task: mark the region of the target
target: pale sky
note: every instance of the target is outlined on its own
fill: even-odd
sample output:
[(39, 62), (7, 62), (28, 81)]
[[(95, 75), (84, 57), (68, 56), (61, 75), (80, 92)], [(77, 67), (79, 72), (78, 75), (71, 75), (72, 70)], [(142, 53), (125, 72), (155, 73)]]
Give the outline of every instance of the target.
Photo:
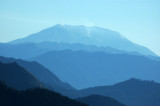
[(136, 43), (147, 47), (160, 56), (160, 0), (0, 0), (0, 42), (7, 42), (15, 39), (24, 37), (30, 34), (34, 33), (52, 26), (56, 24), (82, 25), (91, 26), (97, 26), (102, 27), (116, 31), (117, 31), (130, 40)]

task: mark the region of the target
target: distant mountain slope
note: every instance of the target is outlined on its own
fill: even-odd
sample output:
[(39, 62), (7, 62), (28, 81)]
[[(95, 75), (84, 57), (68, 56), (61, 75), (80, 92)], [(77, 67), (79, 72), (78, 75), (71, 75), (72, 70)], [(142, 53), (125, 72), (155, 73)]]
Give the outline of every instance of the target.
[(54, 51), (59, 50), (66, 50), (79, 51), (94, 52), (102, 52), (112, 54), (126, 54), (131, 55), (144, 56), (150, 59), (156, 60), (160, 61), (160, 57), (158, 56), (147, 55), (143, 55), (137, 52), (131, 52), (123, 50), (120, 50), (109, 47), (98, 47), (94, 45), (87, 45), (79, 43), (70, 44), (68, 43), (60, 43), (45, 41), (46, 42), (36, 43), (39, 47), (40, 47), (44, 49), (47, 49), (49, 51), (56, 50)]
[[(0, 55), (0, 62), (6, 63), (10, 63), (15, 62), (18, 64), (22, 67), (23, 67), (35, 77), (42, 83), (43, 83), (44, 86), (49, 89), (54, 90), (68, 96), (73, 96), (76, 94), (72, 93), (73, 90), (73, 92), (76, 90), (67, 83), (63, 83), (65, 82), (60, 81), (60, 79), (58, 78), (51, 72), (43, 66), (40, 64), (36, 62), (31, 62), (18, 59), (9, 58), (1, 57)], [(12, 80), (11, 78), (10, 80)]]
[(125, 106), (125, 105), (112, 98), (98, 95), (92, 95), (85, 97), (76, 99), (81, 102), (89, 104), (91, 106)]
[(160, 76), (159, 78), (160, 72), (160, 62), (158, 61), (151, 60), (142, 56), (138, 56), (122, 54), (109, 54), (101, 52), (95, 52), (91, 53), (82, 51), (80, 51), (62, 50), (64, 51), (52, 51), (32, 59), (42, 64), (48, 68), (52, 71), (63, 81), (65, 81), (69, 83), (73, 86), (79, 89), (94, 86), (107, 85), (126, 80), (132, 77), (134, 77), (149, 80), (154, 80), (160, 82)]
[(45, 41), (46, 42), (41, 42), (36, 44), (46, 49), (53, 50), (64, 50), (69, 49), (74, 51), (81, 50), (90, 52), (101, 51), (109, 53), (114, 53), (112, 54), (118, 53), (116, 54), (121, 53), (131, 53), (126, 51), (120, 50), (119, 50), (109, 47), (98, 47), (94, 45), (87, 45), (80, 43), (72, 43), (74, 44), (66, 43), (60, 43)]
[(35, 77), (23, 68), (18, 65), (17, 63), (13, 63), (5, 64), (0, 62), (0, 81), (2, 81), (6, 83), (8, 85), (17, 89), (22, 90), (30, 88), (41, 87), (43, 86)]
[(103, 86), (88, 88), (80, 91), (80, 94), (83, 94), (83, 96), (91, 95), (95, 94), (100, 95), (112, 97), (123, 103), (124, 103), (128, 106), (160, 106), (160, 84), (150, 81), (142, 81), (137, 79), (133, 79), (132, 77), (132, 79), (119, 83), (116, 84), (112, 86)]
[(47, 52), (48, 50), (49, 52), (49, 50), (39, 47), (37, 44), (33, 43), (26, 43), (16, 44), (12, 44), (0, 43), (0, 56), (11, 57), (17, 58), (26, 59), (36, 56), (40, 55)]
[(94, 52), (98, 51), (114, 54), (126, 54), (141, 55), (135, 52), (130, 52), (119, 50), (113, 48), (107, 47), (99, 47), (92, 45), (86, 45), (78, 43), (73, 44), (65, 43), (61, 43), (51, 42), (45, 41), (47, 42), (35, 43), (30, 42), (26, 43), (10, 44), (4, 43), (0, 43), (0, 56), (11, 57), (15, 58), (28, 59), (45, 53), (53, 50), (65, 50), (67, 49), (75, 51), (80, 50), (82, 50), (90, 52)]
[(86, 45), (78, 43), (73, 44), (65, 43), (59, 43), (46, 41), (44, 42), (36, 43), (30, 42), (26, 43), (10, 44), (4, 43), (0, 43), (0, 56), (9, 57), (20, 59), (18, 58), (27, 60), (36, 56), (38, 56), (53, 50), (70, 50), (77, 51), (82, 50), (88, 52), (103, 52), (111, 54), (128, 54), (133, 55), (144, 56), (151, 59), (160, 61), (160, 57), (156, 56), (152, 56), (142, 55), (140, 53), (136, 52), (130, 52), (122, 50), (120, 50), (108, 47), (98, 47), (94, 45)]
[(39, 89), (41, 88), (34, 89), (23, 91), (18, 91), (14, 89), (6, 87), (6, 85), (0, 82), (0, 106), (89, 106), (87, 105), (79, 102), (68, 98), (57, 93), (52, 91), (50, 91), (46, 89)]
[(27, 43), (11, 44), (4, 43), (0, 43), (0, 56), (9, 57), (25, 59), (28, 59), (45, 53), (53, 50), (64, 50), (69, 49), (74, 51), (81, 50), (87, 51), (90, 52), (100, 51), (109, 53), (114, 54), (123, 54), (121, 53), (128, 54), (133, 54), (138, 55), (138, 53), (124, 51), (115, 49), (108, 47), (99, 47), (92, 45), (86, 45), (78, 43), (74, 44), (63, 43), (49, 42), (33, 43), (29, 42)]
[(102, 28), (96, 27), (75, 26), (68, 25), (56, 25), (52, 27), (41, 31), (37, 33), (30, 35), (27, 37), (20, 39), (15, 40), (8, 43), (15, 43), (34, 42), (42, 42), (47, 41), (56, 42), (71, 43), (80, 43), (88, 45), (94, 45), (104, 47), (109, 47), (117, 49), (124, 50), (132, 52), (138, 52), (145, 55), (155, 55), (153, 52), (146, 48), (142, 46), (136, 44), (130, 41), (117, 32)]

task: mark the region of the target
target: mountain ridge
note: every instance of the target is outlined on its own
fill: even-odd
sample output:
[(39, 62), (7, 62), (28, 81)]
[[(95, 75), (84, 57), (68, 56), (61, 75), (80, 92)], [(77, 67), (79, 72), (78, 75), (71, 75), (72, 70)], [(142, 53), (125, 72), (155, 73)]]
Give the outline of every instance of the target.
[(18, 39), (10, 42), (8, 43), (13, 43), (32, 42), (38, 42), (49, 41), (56, 42), (71, 43), (80, 43), (90, 45), (95, 45), (101, 47), (110, 47), (115, 48), (120, 50), (124, 50), (134, 52), (138, 52), (144, 55), (151, 55), (155, 56), (155, 53), (154, 53), (150, 50), (149, 49), (134, 43), (130, 41), (117, 32), (102, 28), (98, 27), (92, 27), (80, 26), (62, 25), (55, 25), (55, 26), (45, 29), (37, 33), (33, 34), (30, 35), (24, 38)]
[[(102, 52), (95, 52), (91, 53), (83, 51), (62, 50), (59, 51), (51, 51), (42, 55), (33, 58), (32, 60), (36, 61), (42, 64), (52, 71), (52, 69), (55, 69), (54, 73), (60, 78), (64, 81), (68, 82), (75, 87), (79, 89), (85, 87), (93, 86), (98, 85), (106, 85), (121, 81), (126, 80), (131, 77), (134, 77), (149, 80), (154, 80), (159, 82), (160, 80), (158, 75), (160, 67), (160, 62), (158, 61), (152, 60), (142, 56), (137, 56), (122, 54), (109, 54)], [(82, 79), (86, 80), (84, 84)], [(78, 82), (74, 82), (74, 80), (76, 81)], [(115, 77), (110, 77), (113, 76)]]
[(32, 75), (33, 76), (39, 81), (48, 89), (55, 91), (67, 96), (73, 97), (75, 96), (74, 91), (75, 93), (76, 89), (72, 87), (72, 86), (65, 82), (63, 82), (53, 73), (49, 70), (45, 68), (45, 67), (38, 63), (33, 61), (33, 62), (23, 60), (19, 59), (10, 58), (2, 57), (0, 55), (0, 62), (5, 63), (11, 63), (15, 62), (16, 63), (27, 70), (27, 72), (31, 73)]
[(76, 99), (77, 100), (81, 102), (89, 104), (91, 106), (127, 106), (114, 99), (110, 97), (98, 95), (91, 95), (89, 96), (88, 96)]
[(95, 94), (97, 95), (108, 96), (113, 98), (121, 102), (122, 103), (126, 104), (128, 106), (159, 106), (160, 104), (159, 100), (160, 98), (160, 83), (155, 82), (153, 81), (143, 80), (132, 78), (131, 79), (121, 82), (118, 83), (113, 85), (105, 86), (101, 86), (93, 87), (81, 90), (80, 89), (80, 93), (82, 97)]
[(9, 85), (11, 87), (21, 90), (30, 89), (28, 88), (33, 88), (44, 87), (42, 83), (35, 77), (29, 72), (27, 70), (20, 66), (16, 63), (1, 63), (0, 61), (0, 81), (2, 81)]
[(0, 83), (0, 106), (88, 106), (88, 105), (75, 100), (71, 99), (56, 92), (45, 89), (40, 88), (28, 89), (23, 91), (19, 91), (16, 89), (11, 88), (13, 87), (9, 87), (5, 84), (1, 82)]

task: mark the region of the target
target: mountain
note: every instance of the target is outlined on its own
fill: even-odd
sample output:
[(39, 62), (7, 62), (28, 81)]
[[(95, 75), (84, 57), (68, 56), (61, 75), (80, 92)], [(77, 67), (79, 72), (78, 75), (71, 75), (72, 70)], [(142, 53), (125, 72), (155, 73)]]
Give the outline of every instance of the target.
[(95, 45), (101, 47), (109, 47), (117, 49), (122, 50), (133, 52), (137, 52), (146, 55), (155, 55), (153, 52), (148, 49), (144, 47), (134, 43), (130, 41), (117, 32), (102, 28), (98, 27), (86, 27), (81, 25), (77, 26), (65, 25), (59, 25), (59, 24), (52, 27), (46, 29), (34, 34), (28, 36), (24, 38), (19, 39), (9, 42), (10, 43), (19, 43), (30, 42), (34, 42), (38, 43), (46, 41), (57, 42), (68, 43), (72, 44), (75, 43), (79, 43), (89, 45)]
[(50, 51), (57, 50), (67, 50), (80, 51), (80, 50), (88, 52), (103, 52), (111, 54), (128, 54), (133, 55), (144, 56), (151, 59), (160, 61), (160, 57), (156, 56), (146, 55), (141, 55), (140, 53), (136, 52), (130, 52), (122, 50), (120, 50), (108, 47), (98, 47), (94, 45), (88, 45), (77, 43), (73, 44), (65, 43), (59, 43), (46, 41), (44, 42), (36, 43), (30, 42), (24, 43), (12, 44), (4, 43), (0, 43), (0, 56), (9, 57), (11, 57), (19, 59), (19, 58), (22, 59), (28, 60), (34, 57), (41, 55)]
[(9, 57), (25, 59), (28, 59), (45, 53), (53, 50), (64, 50), (68, 49), (76, 51), (78, 50), (82, 50), (90, 52), (99, 51), (101, 51), (114, 54), (124, 53), (128, 54), (129, 52), (117, 50), (112, 48), (106, 47), (99, 47), (92, 45), (77, 44), (60, 43), (53, 42), (49, 42), (33, 43), (29, 42), (27, 43), (11, 44), (4, 43), (0, 43), (0, 56)]
[[(54, 91), (62, 93), (64, 95), (66, 95), (72, 97), (76, 94), (73, 93), (76, 92), (76, 89), (71, 86), (67, 83), (62, 82), (59, 78), (50, 71), (40, 64), (36, 62), (31, 62), (19, 59), (9, 58), (1, 57), (0, 55), (0, 62), (7, 63), (11, 63), (15, 62), (22, 67), (23, 67), (36, 78), (47, 88), (51, 90), (55, 90)], [(12, 80), (11, 78), (10, 80)], [(21, 86), (20, 84), (19, 86)]]
[(67, 49), (75, 51), (81, 50), (90, 52), (101, 51), (114, 54), (127, 53), (125, 54), (130, 53), (132, 52), (129, 52), (115, 49), (110, 47), (98, 47), (94, 45), (87, 45), (79, 43), (75, 43), (71, 44), (67, 43), (60, 43), (45, 41), (46, 42), (41, 42), (36, 44), (43, 48), (48, 49), (51, 51), (52, 50), (67, 50)]
[(0, 56), (8, 57), (12, 57), (17, 58), (26, 59), (36, 56), (40, 55), (49, 51), (50, 50), (45, 49), (41, 47), (40, 47), (34, 43), (28, 43), (14, 44), (0, 43)]
[(132, 77), (139, 78), (146, 80), (154, 80), (158, 82), (160, 82), (160, 76), (159, 78), (160, 72), (160, 62), (158, 61), (152, 60), (142, 56), (129, 55), (123, 54), (109, 54), (101, 52), (95, 52), (89, 53), (91, 52), (79, 51), (64, 50), (60, 51), (52, 51), (36, 57), (32, 59), (36, 61), (45, 66), (53, 72), (63, 81), (67, 82), (77, 89), (80, 89), (95, 86), (109, 85), (112, 84), (117, 83), (117, 82), (126, 80)]
[(113, 54), (129, 54), (140, 55), (140, 54), (133, 52), (129, 52), (115, 49), (108, 47), (99, 47), (92, 45), (86, 45), (78, 43), (74, 44), (62, 43), (51, 42), (45, 41), (46, 42), (35, 43), (31, 42), (23, 43), (14, 44), (0, 43), (0, 56), (9, 57), (25, 59), (28, 59), (45, 53), (53, 50), (65, 50), (69, 49), (75, 51), (82, 50), (90, 52), (100, 51)]
[(91, 106), (125, 106), (125, 105), (110, 97), (108, 97), (97, 95), (91, 95), (86, 97), (80, 98), (77, 99), (77, 100), (84, 103), (89, 104)]
[(102, 86), (89, 88), (81, 90), (80, 93), (81, 94), (84, 96), (92, 95), (95, 94), (99, 95), (108, 96), (114, 98), (119, 101), (127, 105), (128, 106), (160, 106), (160, 84), (152, 81), (144, 81), (132, 78), (131, 79), (123, 82), (118, 83), (112, 86)]
[[(94, 52), (103, 52), (111, 54), (127, 54), (131, 55), (144, 56), (150, 59), (151, 59), (155, 60), (160, 61), (160, 57), (159, 56), (147, 55), (143, 55), (137, 52), (131, 52), (123, 50), (120, 50), (109, 47), (98, 47), (94, 45), (87, 45), (79, 43), (70, 44), (68, 43), (59, 43), (46, 41), (44, 42), (36, 43), (38, 47), (40, 47), (46, 50), (51, 51), (56, 50), (54, 51), (61, 50), (66, 50), (79, 51)], [(18, 43), (17, 45), (19, 45)]]
[(0, 82), (0, 106), (88, 106), (87, 104), (81, 103), (75, 100), (70, 99), (55, 92), (47, 90), (48, 89), (41, 89), (39, 88), (33, 89), (22, 91), (18, 91), (12, 88), (9, 88), (4, 84)]
[(0, 81), (2, 81), (6, 83), (8, 85), (17, 89), (22, 90), (30, 88), (43, 87), (43, 85), (31, 74), (23, 68), (16, 63), (11, 63), (5, 64), (0, 62)]

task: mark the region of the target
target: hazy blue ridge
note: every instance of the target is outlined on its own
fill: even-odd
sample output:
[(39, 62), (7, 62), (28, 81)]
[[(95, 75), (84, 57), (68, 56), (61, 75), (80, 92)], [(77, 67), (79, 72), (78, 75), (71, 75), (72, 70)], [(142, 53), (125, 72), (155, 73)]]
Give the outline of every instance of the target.
[(91, 106), (127, 106), (114, 99), (110, 97), (103, 96), (99, 95), (91, 95), (89, 96), (76, 99), (77, 100), (84, 103), (89, 104)]
[[(7, 63), (11, 63), (15, 62), (22, 67), (26, 69), (26, 72), (28, 72), (44, 85), (44, 87), (48, 89), (53, 90), (67, 96), (73, 97), (77, 95), (73, 93), (76, 92), (76, 89), (72, 87), (72, 86), (67, 83), (62, 82), (56, 75), (46, 68), (40, 64), (36, 62), (31, 62), (19, 59), (9, 58), (1, 57), (0, 55), (0, 62)], [(12, 78), (9, 78), (7, 77), (9, 81), (12, 81)], [(17, 73), (14, 74), (17, 74), (20, 72), (18, 70)], [(2, 72), (1, 75), (5, 77)], [(20, 86), (22, 85), (17, 85)], [(10, 68), (9, 66), (8, 68)], [(3, 71), (5, 71), (4, 69)]]
[(122, 103), (126, 104), (128, 106), (159, 106), (160, 104), (160, 83), (157, 83), (153, 81), (139, 80), (140, 79), (131, 78), (131, 79), (118, 83), (114, 85), (108, 86), (101, 86), (93, 87), (81, 90), (80, 93), (82, 97), (92, 95), (99, 95), (108, 96), (113, 98), (121, 102)]
[(1, 63), (0, 61), (0, 81), (4, 82), (8, 85), (19, 90), (23, 90), (27, 89), (32, 88), (44, 87), (42, 83), (38, 80), (30, 73), (27, 70), (20, 66), (16, 63), (7, 63), (9, 64)]
[(60, 51), (51, 51), (42, 55), (36, 57), (32, 59), (32, 60), (36, 61), (45, 66), (57, 75), (61, 80), (69, 83), (74, 87), (79, 89), (93, 86), (104, 85), (113, 84), (117, 82), (126, 80), (132, 77), (139, 78), (147, 80), (154, 80), (158, 82), (160, 82), (160, 76), (159, 78), (160, 72), (160, 62), (141, 56), (122, 54), (110, 54), (102, 52), (91, 52), (93, 53), (82, 51), (62, 50)]
[(110, 30), (94, 26), (95, 27), (87, 27), (80, 25), (75, 26), (67, 25), (61, 25), (59, 24), (54, 26), (43, 30), (37, 33), (33, 34), (30, 35), (24, 38), (19, 39), (9, 42), (10, 43), (15, 43), (34, 42), (38, 42), (36, 43), (47, 41), (56, 42), (71, 43), (80, 43), (88, 45), (94, 45), (102, 47), (109, 47), (121, 50), (124, 50), (132, 52), (137, 52), (141, 54), (148, 55), (155, 55), (153, 52), (145, 47), (141, 46), (130, 41), (123, 36), (119, 33), (115, 31)]

